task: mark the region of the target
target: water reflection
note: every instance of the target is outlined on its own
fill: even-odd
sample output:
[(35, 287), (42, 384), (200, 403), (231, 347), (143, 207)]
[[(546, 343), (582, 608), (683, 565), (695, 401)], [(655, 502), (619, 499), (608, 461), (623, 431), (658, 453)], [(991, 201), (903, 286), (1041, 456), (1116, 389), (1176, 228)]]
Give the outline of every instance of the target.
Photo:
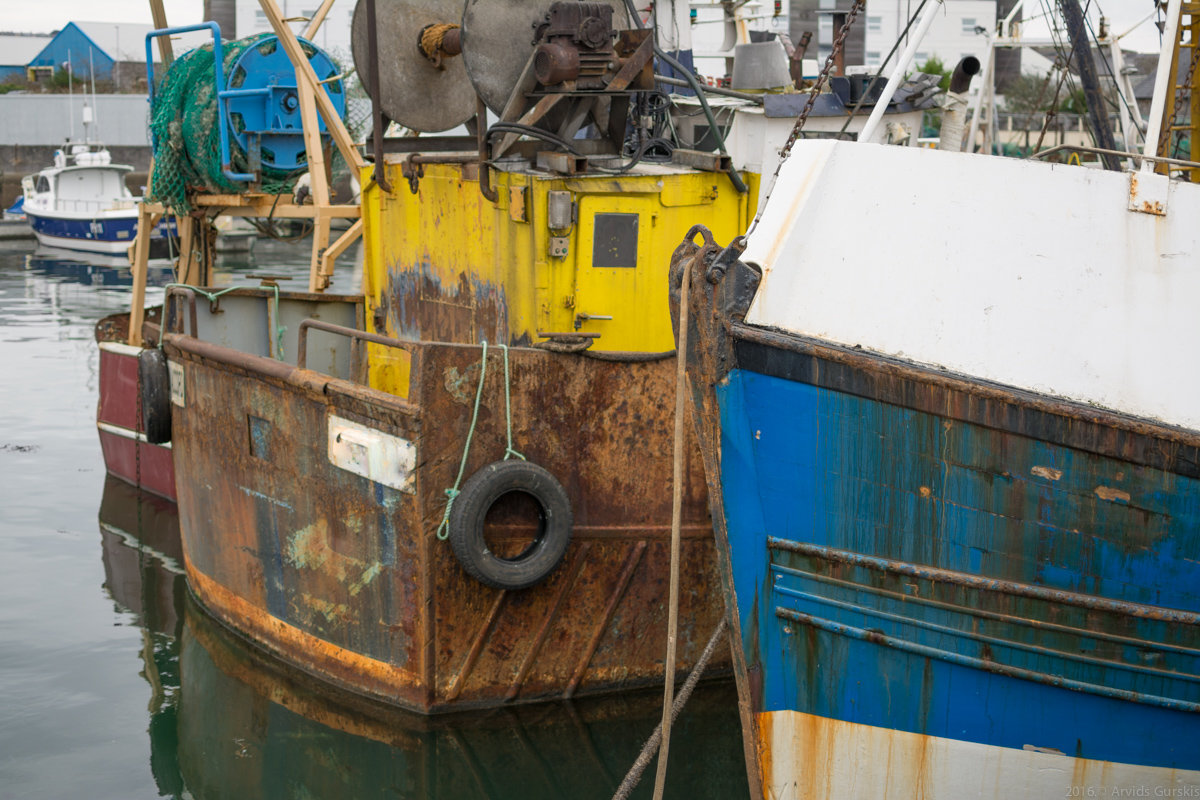
[[(111, 256), (96, 254), (83, 254), (58, 248), (39, 246), (37, 250), (25, 256), (26, 269), (35, 270), (45, 275), (70, 282), (96, 286), (132, 286), (133, 281), (128, 259), (124, 256)], [(147, 283), (151, 286), (162, 286), (173, 280), (173, 270), (169, 262), (151, 262), (148, 268)]]
[[(150, 755), (153, 777), (161, 796), (202, 798), (391, 797), (429, 800), (448, 798), (609, 798), (660, 717), (660, 695), (654, 692), (430, 718), (381, 708), (376, 704), (339, 694), (265, 656), (204, 613), (190, 597), (182, 574), (175, 506), (111, 478), (106, 482), (100, 515), (106, 585), (114, 601), (136, 616), (143, 630), (142, 673), (150, 687)], [(674, 730), (667, 796), (677, 798), (726, 798), (747, 796), (734, 691), (730, 682), (700, 686)], [(635, 796), (649, 797), (654, 778), (651, 768)]]

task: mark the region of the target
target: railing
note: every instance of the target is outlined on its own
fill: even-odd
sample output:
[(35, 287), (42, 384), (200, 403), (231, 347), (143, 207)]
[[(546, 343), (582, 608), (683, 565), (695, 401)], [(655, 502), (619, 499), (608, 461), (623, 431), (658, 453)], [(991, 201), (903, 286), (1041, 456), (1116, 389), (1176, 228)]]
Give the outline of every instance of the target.
[(137, 208), (134, 200), (106, 200), (56, 199), (53, 204), (53, 209), (57, 211), (95, 211), (124, 210)]
[(360, 364), (360, 340), (410, 352), (414, 343), (405, 341), (313, 319), (307, 319), (300, 323), (298, 331), (298, 343), (297, 366), (302, 369), (306, 368), (307, 352), (307, 333), (310, 328), (337, 335), (348, 336), (351, 340), (351, 365)]

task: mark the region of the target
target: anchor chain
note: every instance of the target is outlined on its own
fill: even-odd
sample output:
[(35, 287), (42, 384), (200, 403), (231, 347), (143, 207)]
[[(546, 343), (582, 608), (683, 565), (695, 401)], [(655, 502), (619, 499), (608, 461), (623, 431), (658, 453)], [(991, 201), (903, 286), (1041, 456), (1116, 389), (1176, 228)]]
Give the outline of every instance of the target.
[(786, 161), (795, 143), (799, 138), (808, 117), (815, 105), (816, 101), (834, 66), (836, 59), (843, 49), (845, 41), (859, 13), (865, 6), (865, 0), (856, 0), (848, 13), (846, 20), (833, 43), (830, 53), (809, 94), (808, 99), (797, 120), (784, 146), (780, 151), (780, 157), (771, 180), (771, 185), (766, 197), (759, 205), (759, 209), (746, 235), (753, 231), (757, 225), (771, 193), (773, 192), (783, 165)]

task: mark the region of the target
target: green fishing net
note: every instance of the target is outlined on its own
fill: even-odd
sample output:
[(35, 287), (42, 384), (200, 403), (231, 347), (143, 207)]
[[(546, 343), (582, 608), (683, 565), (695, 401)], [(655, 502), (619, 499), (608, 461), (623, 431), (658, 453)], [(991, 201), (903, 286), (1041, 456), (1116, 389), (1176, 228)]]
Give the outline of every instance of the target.
[[(235, 193), (247, 190), (248, 184), (229, 180), (222, 171), (215, 85), (213, 46), (209, 44), (186, 53), (174, 62), (157, 84), (150, 112), (150, 127), (154, 143), (154, 162), (149, 198), (182, 213), (190, 212), (189, 193)], [(263, 165), (260, 184), (256, 189), (269, 194), (289, 193), (304, 169), (286, 172)], [(223, 73), (228, 77), (241, 53), (274, 34), (261, 34), (223, 44)], [(230, 136), (232, 168), (234, 172), (250, 172), (248, 156)]]

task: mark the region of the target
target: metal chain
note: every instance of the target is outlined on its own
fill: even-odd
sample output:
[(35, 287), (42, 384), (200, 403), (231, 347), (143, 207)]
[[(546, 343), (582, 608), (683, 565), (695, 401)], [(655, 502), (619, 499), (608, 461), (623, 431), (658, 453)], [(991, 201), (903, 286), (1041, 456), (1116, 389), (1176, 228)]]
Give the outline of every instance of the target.
[(809, 94), (808, 99), (797, 120), (780, 154), (767, 194), (759, 205), (756, 215), (746, 235), (747, 236), (756, 228), (768, 200), (775, 187), (782, 167), (788, 158), (795, 143), (799, 138), (806, 121), (815, 104), (817, 99), (833, 68), (836, 60), (843, 48), (845, 41), (858, 14), (865, 6), (865, 0), (855, 0), (842, 27), (833, 43), (830, 53)]
[(846, 20), (834, 42), (823, 68), (810, 92), (806, 104), (798, 118), (785, 145), (781, 151), (780, 165), (786, 160), (794, 144), (798, 140), (807, 119), (814, 106), (824, 84), (828, 79), (838, 55), (844, 47), (844, 43), (859, 11), (865, 6), (865, 0), (856, 0), (849, 12)]

